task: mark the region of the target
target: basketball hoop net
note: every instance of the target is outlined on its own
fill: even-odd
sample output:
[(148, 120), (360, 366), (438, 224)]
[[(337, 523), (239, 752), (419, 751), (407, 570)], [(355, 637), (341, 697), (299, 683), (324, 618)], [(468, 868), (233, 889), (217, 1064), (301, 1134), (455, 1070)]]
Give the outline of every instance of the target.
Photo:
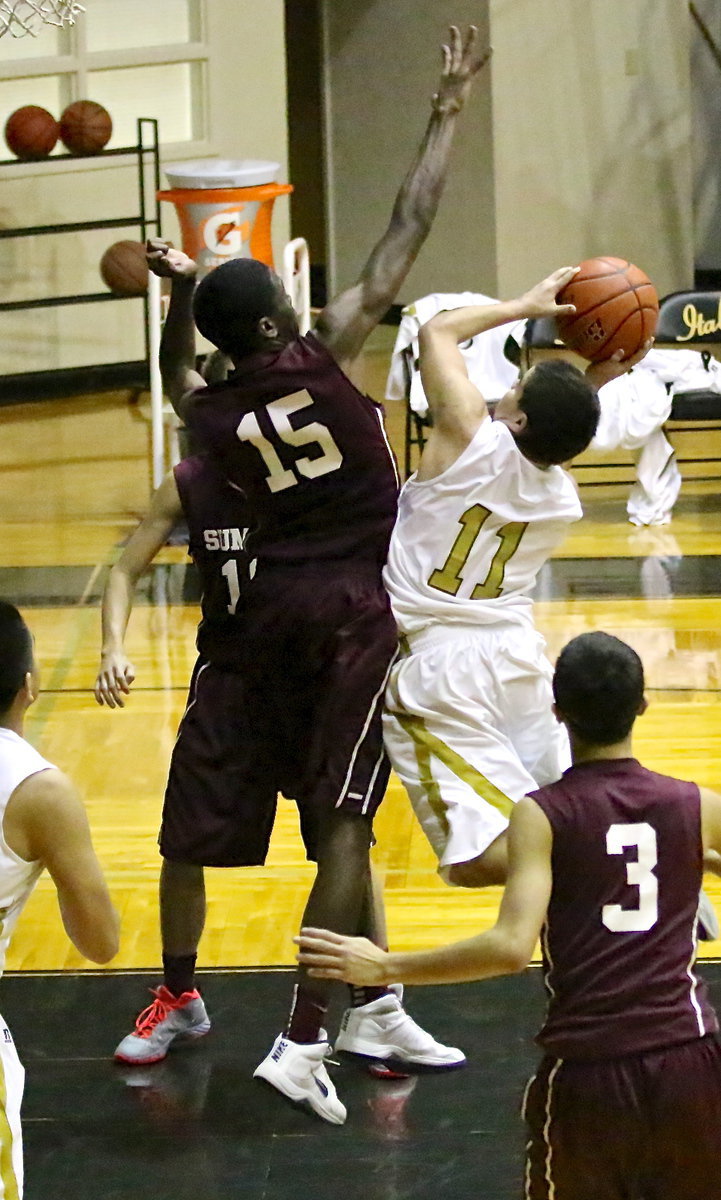
[(29, 35), (36, 36), (42, 23), (62, 28), (66, 25), (73, 25), (77, 14), (85, 11), (84, 6), (74, 0), (0, 0), (0, 37), (8, 33), (12, 36), (18, 38)]

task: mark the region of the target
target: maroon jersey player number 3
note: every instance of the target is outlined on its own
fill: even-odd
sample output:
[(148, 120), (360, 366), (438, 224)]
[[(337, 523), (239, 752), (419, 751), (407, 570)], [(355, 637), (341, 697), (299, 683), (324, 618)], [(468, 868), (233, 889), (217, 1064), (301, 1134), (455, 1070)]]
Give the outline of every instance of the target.
[(721, 846), (721, 795), (648, 770), (633, 757), (631, 736), (635, 717), (645, 711), (643, 666), (634, 651), (617, 638), (598, 631), (574, 638), (559, 655), (553, 682), (556, 715), (568, 729), (574, 762), (559, 781), (537, 790), (514, 806), (509, 827), (509, 876), (495, 927), (474, 938), (438, 949), (406, 954), (387, 953), (365, 940), (314, 929), (302, 930), (300, 958), (313, 974), (371, 985), (390, 979), (412, 983), (455, 982), (499, 975), (526, 967), (540, 934), (549, 1011), (538, 1038), (545, 1055), (526, 1090), (523, 1108), (528, 1130), (524, 1192), (526, 1200), (714, 1200), (721, 1198), (721, 1056), (717, 1019), (695, 966), (700, 886), (704, 864), (715, 866)]

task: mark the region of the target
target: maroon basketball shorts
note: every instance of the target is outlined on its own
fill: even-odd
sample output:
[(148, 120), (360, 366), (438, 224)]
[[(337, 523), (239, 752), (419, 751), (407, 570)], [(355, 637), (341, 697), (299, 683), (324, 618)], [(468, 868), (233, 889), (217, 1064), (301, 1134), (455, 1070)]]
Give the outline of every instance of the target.
[(297, 802), (307, 857), (316, 858), (318, 831), (326, 815), (337, 807), (369, 817), (369, 824), (387, 788), (389, 765), (383, 748), (382, 709), (386, 680), (397, 647), (396, 627), (375, 571), (269, 572), (243, 617), (244, 658), (238, 669), (230, 672), (200, 659), (195, 668), (186, 709), (171, 760), (160, 838), (161, 854), (170, 860), (210, 866), (260, 865), (265, 861), (279, 793)]
[(720, 1200), (721, 1189), (721, 1049), (712, 1035), (682, 1045), (614, 1059), (585, 1061), (544, 1058), (528, 1086), (524, 1103), (524, 1118), (529, 1129), (524, 1197), (528, 1200)]

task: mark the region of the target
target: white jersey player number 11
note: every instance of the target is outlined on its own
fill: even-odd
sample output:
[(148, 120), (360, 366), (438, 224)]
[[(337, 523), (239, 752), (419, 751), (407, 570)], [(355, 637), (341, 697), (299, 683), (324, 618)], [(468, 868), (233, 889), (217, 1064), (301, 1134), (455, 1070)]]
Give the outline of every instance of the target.
[[(462, 527), (443, 566), (433, 571), (428, 580), (429, 585), (449, 595), (456, 595), (463, 581), (463, 571), (483, 526), (491, 515), (491, 510), (480, 504), (474, 504), (461, 515), (459, 523)], [(502, 592), (506, 565), (518, 548), (528, 523), (520, 522), (509, 522), (500, 526), (494, 533), (499, 539), (499, 545), (492, 559), (485, 579), (475, 585), (470, 595), (471, 600), (498, 598)]]

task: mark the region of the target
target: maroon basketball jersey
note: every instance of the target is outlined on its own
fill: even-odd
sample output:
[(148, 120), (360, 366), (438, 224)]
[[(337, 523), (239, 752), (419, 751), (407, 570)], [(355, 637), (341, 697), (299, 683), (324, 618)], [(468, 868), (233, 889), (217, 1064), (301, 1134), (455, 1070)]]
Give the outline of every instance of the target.
[(634, 759), (588, 761), (571, 767), (558, 782), (530, 794), (550, 821), (553, 832), (553, 889), (542, 939), (545, 979), (549, 1000), (547, 1017), (537, 1041), (558, 1058), (595, 1058), (633, 1054), (694, 1039), (719, 1029), (705, 986), (695, 973), (697, 911), (702, 877), (700, 794), (697, 785), (650, 772)]
[(248, 531), (248, 505), (244, 495), (230, 484), (212, 460), (195, 454), (174, 467), (174, 476), (189, 531), (189, 552), (200, 573), (202, 618), (198, 631), (197, 644), (200, 655), (220, 666), (232, 667), (241, 665), (239, 640), (242, 633), (235, 615), (249, 575), (249, 557), (245, 547)]
[(278, 353), (253, 355), (226, 381), (195, 392), (186, 421), (190, 429), (216, 458), (229, 479), (245, 491), (255, 516), (248, 545), (252, 556), (301, 561), (354, 557), (384, 562), (396, 513), (398, 481), (395, 463), (384, 431), (381, 408), (354, 386), (317, 337), (310, 335), (295, 340)]

